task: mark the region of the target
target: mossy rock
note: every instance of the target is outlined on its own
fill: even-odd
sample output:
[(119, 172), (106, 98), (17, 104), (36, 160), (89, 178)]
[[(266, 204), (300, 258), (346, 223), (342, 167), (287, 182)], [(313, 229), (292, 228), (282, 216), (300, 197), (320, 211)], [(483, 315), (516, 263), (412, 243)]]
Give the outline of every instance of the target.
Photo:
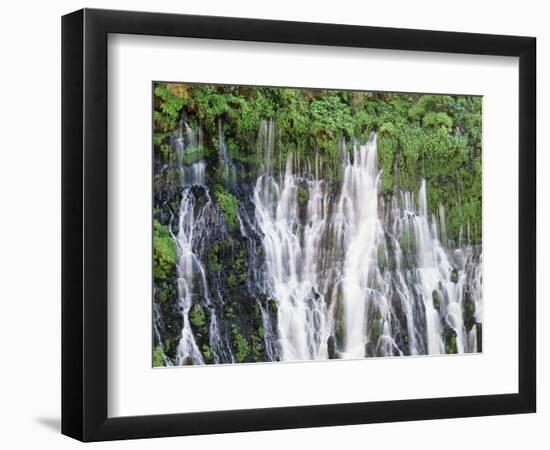
[(302, 206), (307, 206), (307, 204), (309, 200), (309, 192), (307, 188), (304, 184), (299, 184), (297, 188), (297, 200), (299, 205)]
[(267, 302), (268, 307), (271, 312), (273, 313), (277, 313), (278, 311), (278, 306), (276, 300), (272, 299), (268, 299)]
[(453, 267), (451, 270), (450, 277), (451, 282), (456, 283), (458, 282), (459, 275), (457, 269)]
[(437, 290), (433, 290), (435, 291), (432, 291), (432, 299), (434, 308), (440, 313), (441, 313), (441, 294)]
[(445, 354), (454, 354), (458, 353), (457, 344), (457, 334), (455, 330), (451, 327), (446, 325), (444, 329), (444, 338)]

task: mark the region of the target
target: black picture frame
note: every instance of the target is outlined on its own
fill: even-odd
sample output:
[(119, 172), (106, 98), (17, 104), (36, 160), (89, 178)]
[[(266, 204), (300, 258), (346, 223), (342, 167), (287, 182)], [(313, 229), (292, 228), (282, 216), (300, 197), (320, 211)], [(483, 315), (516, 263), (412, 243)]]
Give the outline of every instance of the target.
[[(536, 412), (536, 38), (528, 37), (447, 32), (233, 18), (84, 9), (62, 17), (62, 433), (83, 441), (91, 441), (341, 425)], [(438, 398), (240, 410), (108, 418), (107, 341), (107, 193), (107, 38), (109, 33), (248, 41), (489, 55), (515, 56), (519, 58), (519, 290), (517, 294), (519, 311), (519, 384), (517, 393), (446, 398)]]

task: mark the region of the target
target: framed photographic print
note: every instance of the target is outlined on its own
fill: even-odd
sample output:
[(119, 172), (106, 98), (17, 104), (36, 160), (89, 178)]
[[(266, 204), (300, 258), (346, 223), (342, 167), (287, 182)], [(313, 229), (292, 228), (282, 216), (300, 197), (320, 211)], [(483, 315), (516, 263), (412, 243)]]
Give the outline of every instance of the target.
[(137, 438), (535, 412), (536, 399), (535, 172), (535, 38), (523, 37), (86, 9), (62, 17), (63, 175), (62, 433), (84, 441)]

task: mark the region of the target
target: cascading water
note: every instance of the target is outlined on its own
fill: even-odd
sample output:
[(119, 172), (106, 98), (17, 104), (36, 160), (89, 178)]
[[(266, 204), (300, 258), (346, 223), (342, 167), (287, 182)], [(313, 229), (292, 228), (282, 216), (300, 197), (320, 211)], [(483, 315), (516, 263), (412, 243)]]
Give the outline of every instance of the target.
[[(189, 179), (183, 176), (183, 187), (182, 198), (179, 209), (179, 217), (178, 232), (175, 238), (177, 243), (177, 291), (182, 310), (184, 323), (178, 349), (178, 358), (176, 362), (180, 365), (191, 361), (196, 364), (204, 363), (202, 355), (195, 341), (189, 319), (189, 314), (193, 301), (193, 297), (199, 289), (206, 293), (206, 280), (204, 274), (204, 269), (198, 257), (193, 251), (193, 235), (196, 230), (195, 205), (195, 200), (191, 189), (193, 185), (203, 184), (204, 174), (204, 163), (200, 162), (193, 165), (193, 177)], [(200, 281), (202, 285), (196, 286), (196, 273), (200, 274)], [(209, 298), (205, 295), (205, 300), (209, 303)], [(188, 171), (183, 169), (184, 174)]]
[[(181, 186), (181, 201), (179, 205), (177, 234), (171, 236), (176, 240), (177, 256), (176, 268), (177, 276), (177, 293), (183, 318), (183, 325), (177, 351), (176, 365), (205, 363), (203, 355), (196, 341), (190, 322), (190, 311), (194, 304), (214, 310), (213, 302), (210, 297), (206, 269), (200, 257), (202, 236), (206, 232), (215, 213), (215, 208), (205, 183), (206, 164), (202, 159), (187, 165), (185, 161), (186, 155), (202, 150), (202, 133), (200, 129), (193, 131), (183, 120), (179, 129), (185, 129), (185, 135), (179, 130), (179, 137), (172, 144), (176, 154)], [(216, 313), (209, 314), (209, 346), (212, 350), (213, 363), (232, 362), (231, 350), (222, 338)], [(200, 190), (203, 197), (203, 204), (197, 207), (196, 190)]]
[[(258, 178), (254, 192), (257, 222), (262, 234), (266, 257), (265, 270), (269, 280), (268, 291), (278, 303), (278, 331), (283, 360), (326, 359), (330, 337), (338, 333), (338, 325), (342, 328), (336, 357), (344, 358), (445, 353), (445, 335), (455, 339), (457, 353), (477, 351), (471, 337), (468, 345), (463, 322), (463, 290), (468, 277), (465, 268), (464, 250), (456, 250), (454, 256), (438, 241), (437, 228), (446, 236), (444, 209), (439, 209), (439, 223), (435, 218), (428, 219), (425, 181), (421, 183), (417, 206), (411, 204), (411, 193), (400, 193), (400, 207), (395, 200), (385, 220), (378, 190), (379, 174), (376, 168), (376, 136), (372, 135), (366, 145), (355, 146), (351, 155), (344, 151), (343, 176), (338, 199), (331, 211), (327, 184), (322, 180), (298, 176), (293, 172), (291, 155), (289, 156), (284, 174), (274, 175), (269, 170)], [(300, 213), (299, 190), (307, 200), (306, 215)], [(401, 249), (400, 238), (415, 244), (415, 248)], [(390, 271), (379, 263), (391, 257), (394, 266)], [(477, 305), (480, 301), (480, 282), (474, 284)], [(329, 274), (323, 263), (328, 261), (331, 268), (328, 282), (319, 282)], [(475, 276), (480, 276), (479, 264), (474, 264)], [(336, 249), (326, 246), (325, 242), (332, 242)], [(335, 311), (339, 311), (340, 317), (335, 317)], [(271, 148), (265, 155), (274, 153)]]
[[(364, 357), (368, 336), (368, 303), (377, 301), (373, 288), (373, 273), (376, 269), (377, 259), (377, 245), (382, 234), (381, 224), (378, 217), (378, 174), (376, 168), (376, 139), (373, 134), (367, 144), (354, 149), (352, 162), (347, 154), (344, 167), (344, 176), (339, 200), (333, 222), (337, 239), (336, 242), (344, 248), (343, 275), (342, 280), (344, 320), (345, 327), (342, 357)], [(379, 305), (377, 309), (386, 309)]]
[[(380, 173), (377, 168), (376, 134), (372, 134), (365, 145), (354, 145), (351, 151), (341, 142), (341, 176), (328, 179), (316, 153), (303, 164), (307, 169), (298, 167), (291, 153), (282, 168), (276, 157), (274, 123), (266, 120), (260, 127), (258, 148), (263, 163), (253, 181), (238, 183), (239, 169), (229, 156), (224, 141), (222, 124), (218, 123), (219, 162), (233, 193), (238, 196), (237, 229), (230, 232), (224, 224), (220, 205), (211, 196), (205, 176), (206, 164), (204, 160), (189, 162), (185, 155), (195, 153), (202, 144), (202, 133), (183, 124), (172, 139), (180, 174), (181, 200), (175, 217), (173, 237), (177, 243), (177, 291), (183, 322), (177, 353), (171, 364), (236, 363), (239, 353), (263, 351), (262, 361), (284, 361), (476, 352), (481, 351), (482, 291), (482, 258), (479, 246), (454, 244), (448, 236), (443, 205), (439, 205), (436, 215), (428, 216), (427, 182), (421, 181), (417, 193), (403, 192), (382, 196), (379, 191)], [(240, 294), (226, 288), (237, 283), (234, 274), (212, 273), (206, 256), (214, 241), (213, 232), (225, 248), (243, 248), (246, 271)], [(236, 320), (232, 307), (236, 296), (251, 299), (261, 324), (261, 347), (257, 339), (246, 340), (239, 334), (242, 327), (256, 327)], [(199, 305), (204, 314), (208, 337), (199, 343), (190, 318), (193, 305)]]
[[(291, 159), (289, 157), (285, 173), (278, 178), (269, 173), (258, 178), (254, 192), (254, 202), (256, 206), (256, 218), (263, 237), (262, 241), (266, 257), (266, 269), (270, 294), (278, 301), (278, 331), (283, 360), (323, 359), (327, 356), (326, 343), (330, 333), (331, 322), (328, 317), (326, 304), (319, 288), (318, 279), (319, 249), (326, 222), (327, 200), (322, 188), (322, 180), (299, 181), (292, 171)], [(306, 226), (300, 225), (298, 188), (306, 190), (309, 194), (306, 209)]]

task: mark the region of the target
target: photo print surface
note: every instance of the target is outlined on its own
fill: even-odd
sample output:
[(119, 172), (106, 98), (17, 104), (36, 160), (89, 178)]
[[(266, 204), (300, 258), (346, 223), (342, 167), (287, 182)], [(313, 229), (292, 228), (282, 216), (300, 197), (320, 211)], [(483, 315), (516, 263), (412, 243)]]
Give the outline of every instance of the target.
[(153, 367), (215, 364), (346, 359), (477, 353), (482, 351), (482, 97), (471, 96), (153, 82), (153, 173), (152, 252), (153, 288)]

